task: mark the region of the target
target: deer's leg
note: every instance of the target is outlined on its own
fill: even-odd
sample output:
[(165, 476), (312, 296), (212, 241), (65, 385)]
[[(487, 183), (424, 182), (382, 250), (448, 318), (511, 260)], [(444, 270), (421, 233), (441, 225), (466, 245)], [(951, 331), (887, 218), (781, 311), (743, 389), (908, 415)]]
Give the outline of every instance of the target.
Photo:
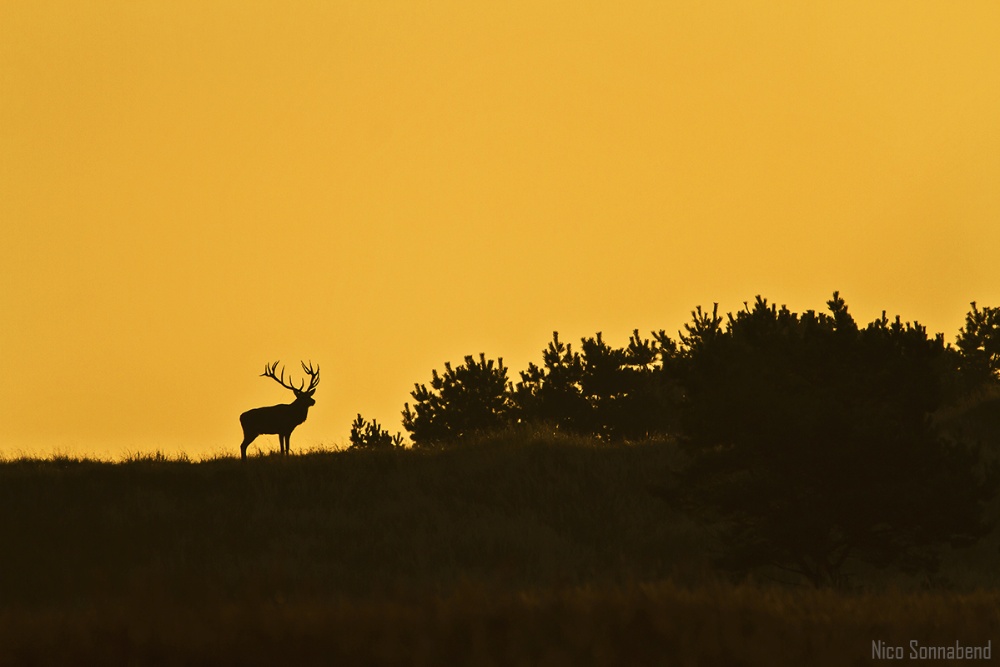
[(242, 442), (240, 446), (241, 452), (241, 458), (244, 462), (247, 458), (247, 453), (246, 455), (247, 448), (251, 442), (255, 439), (255, 436), (250, 436), (249, 434), (245, 434)]

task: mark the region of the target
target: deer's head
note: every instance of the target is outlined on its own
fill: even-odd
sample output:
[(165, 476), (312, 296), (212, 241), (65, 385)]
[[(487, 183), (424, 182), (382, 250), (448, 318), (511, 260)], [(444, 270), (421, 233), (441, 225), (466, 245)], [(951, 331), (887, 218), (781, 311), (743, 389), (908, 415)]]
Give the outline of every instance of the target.
[(270, 377), (287, 389), (291, 390), (295, 396), (295, 403), (303, 404), (308, 407), (314, 405), (315, 401), (312, 397), (318, 385), (320, 369), (318, 364), (314, 370), (311, 363), (307, 366), (304, 362), (300, 362), (304, 371), (310, 378), (309, 388), (305, 388), (304, 379), (298, 387), (288, 384), (284, 380), (284, 366), (280, 372), (280, 378), (275, 372), (279, 362), (277, 361), (272, 364), (266, 366), (266, 371), (260, 375), (263, 377)]

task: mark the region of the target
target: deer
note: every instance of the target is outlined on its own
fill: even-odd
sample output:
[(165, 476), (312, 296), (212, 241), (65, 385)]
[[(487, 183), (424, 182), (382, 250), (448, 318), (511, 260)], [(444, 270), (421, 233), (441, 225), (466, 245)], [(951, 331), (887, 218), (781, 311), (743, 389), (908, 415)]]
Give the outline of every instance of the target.
[(283, 456), (290, 453), (290, 436), (294, 428), (306, 420), (309, 407), (315, 404), (313, 395), (319, 382), (320, 369), (318, 364), (313, 370), (312, 362), (307, 366), (304, 362), (300, 362), (304, 371), (310, 378), (309, 387), (304, 389), (304, 381), (296, 387), (284, 381), (284, 366), (279, 376), (275, 374), (279, 361), (266, 365), (261, 377), (269, 377), (294, 393), (296, 399), (291, 403), (257, 408), (246, 411), (240, 415), (240, 422), (243, 430), (244, 438), (240, 446), (242, 460), (247, 461), (247, 448), (256, 437), (263, 434), (278, 434), (280, 451)]

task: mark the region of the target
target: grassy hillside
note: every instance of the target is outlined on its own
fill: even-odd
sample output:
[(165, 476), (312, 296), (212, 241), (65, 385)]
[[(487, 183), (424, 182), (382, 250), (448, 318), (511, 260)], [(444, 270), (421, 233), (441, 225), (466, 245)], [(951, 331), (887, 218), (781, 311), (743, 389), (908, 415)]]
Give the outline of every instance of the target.
[(477, 447), (441, 452), (335, 452), (251, 459), (246, 465), (227, 459), (199, 463), (141, 460), (116, 464), (69, 460), (8, 462), (0, 467), (0, 516), (6, 537), (2, 558), (11, 566), (0, 571), (0, 588), (20, 604), (63, 600), (72, 595), (147, 594), (161, 589), (173, 596), (203, 596), (207, 589), (227, 600), (318, 592), (362, 596), (385, 593), (445, 591), (467, 578), (519, 586), (569, 585), (602, 580), (644, 580), (665, 576), (688, 549), (693, 528), (647, 491), (666, 476), (671, 450), (651, 445), (611, 449), (571, 440), (555, 446), (535, 441), (513, 445), (500, 439)]
[(556, 439), (519, 435), (495, 438), (450, 451), (328, 452), (298, 456), (198, 462), (140, 459), (118, 463), (66, 460), (0, 462), (0, 664), (191, 664), (351, 663), (472, 664), (791, 664), (847, 664), (870, 657), (871, 640), (984, 641), (1000, 631), (1000, 594), (993, 592), (837, 593), (723, 583), (708, 568), (713, 535), (649, 492), (669, 480), (678, 456), (669, 442), (610, 447), (584, 439)]

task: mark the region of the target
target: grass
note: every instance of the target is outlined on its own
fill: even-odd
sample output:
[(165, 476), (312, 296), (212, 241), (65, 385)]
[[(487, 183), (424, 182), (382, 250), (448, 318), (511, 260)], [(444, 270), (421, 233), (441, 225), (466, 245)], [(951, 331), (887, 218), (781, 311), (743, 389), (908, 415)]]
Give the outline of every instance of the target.
[(118, 463), (64, 459), (0, 461), (0, 664), (61, 664), (683, 664), (695, 665), (865, 664), (871, 655), (871, 640), (984, 643), (1000, 631), (1000, 594), (969, 577), (964, 590), (843, 592), (803, 590), (721, 580), (706, 564), (715, 545), (711, 531), (670, 507), (650, 490), (667, 482), (678, 455), (669, 442), (610, 447), (590, 440), (512, 433), (446, 451), (320, 452), (299, 456), (193, 461), (135, 456)]
[(192, 606), (165, 605), (159, 600), (106, 601), (98, 604), (0, 614), (0, 664), (87, 664), (340, 665), (358, 664), (467, 665), (838, 665), (869, 664), (873, 640), (908, 647), (913, 638), (925, 645), (982, 645), (991, 640), (996, 651), (1000, 614), (1000, 594), (892, 593), (855, 595), (824, 591), (792, 591), (726, 584), (689, 588), (667, 582), (642, 586), (586, 587), (540, 592), (499, 592), (469, 584), (446, 596), (431, 596), (422, 600), (359, 600), (321, 596), (237, 604), (230, 601), (202, 601)]

